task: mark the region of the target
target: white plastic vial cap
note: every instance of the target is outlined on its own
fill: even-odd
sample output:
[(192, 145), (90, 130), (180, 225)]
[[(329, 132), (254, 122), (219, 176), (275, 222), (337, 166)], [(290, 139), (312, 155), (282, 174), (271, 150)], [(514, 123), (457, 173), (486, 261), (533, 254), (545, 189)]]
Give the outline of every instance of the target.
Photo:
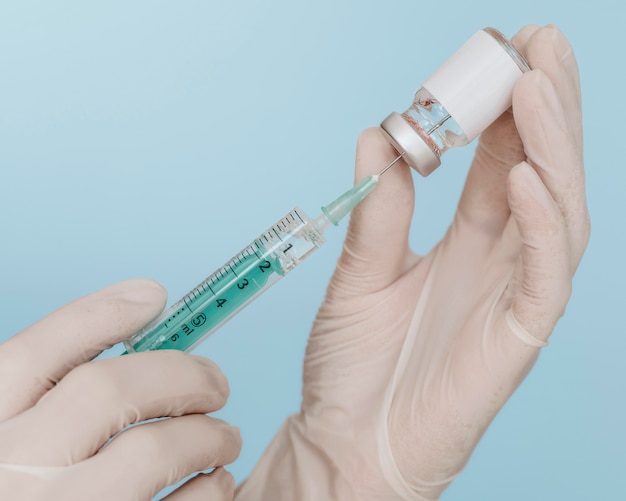
[(426, 80), (423, 85), (443, 106), (454, 119), (471, 142), (476, 137), (511, 106), (513, 85), (521, 75), (530, 68), (524, 59), (504, 36), (492, 27), (477, 32), (451, 57)]

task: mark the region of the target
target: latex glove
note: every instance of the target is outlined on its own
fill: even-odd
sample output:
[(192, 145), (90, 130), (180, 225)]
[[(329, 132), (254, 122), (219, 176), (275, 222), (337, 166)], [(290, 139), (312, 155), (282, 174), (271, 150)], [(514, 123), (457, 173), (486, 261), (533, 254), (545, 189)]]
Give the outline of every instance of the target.
[[(580, 94), (577, 66), (570, 44), (555, 27), (540, 28), (528, 26), (513, 39), (535, 70), (524, 74), (514, 88), (513, 107), (482, 135), (454, 221), (442, 241), (426, 256), (416, 256), (407, 245), (414, 201), (412, 178), (407, 166), (398, 164), (382, 178), (379, 186), (352, 214), (343, 252), (316, 320), (306, 353), (302, 410), (286, 422), (237, 496), (238, 501), (263, 500), (385, 500), (400, 499), (435, 500), (461, 470), (490, 422), (534, 364), (541, 347), (545, 345), (570, 296), (571, 282), (589, 238), (589, 221), (584, 192)], [(362, 134), (357, 149), (356, 180), (376, 172), (397, 155), (376, 128)], [(428, 214), (419, 214), (422, 224), (427, 224)]]
[[(204, 414), (222, 408), (228, 395), (228, 382), (215, 364), (205, 359), (175, 351), (143, 353), (89, 362), (102, 351), (130, 336), (158, 314), (164, 306), (165, 292), (159, 285), (146, 280), (134, 280), (121, 283), (72, 302), (0, 345), (0, 498), (22, 500), (148, 500), (163, 488), (193, 473), (230, 463), (238, 456), (241, 444), (238, 430)], [(201, 499), (232, 500), (234, 488), (233, 477), (221, 467), (212, 473), (196, 477), (167, 497), (168, 501)], [(130, 424), (161, 417), (172, 418), (135, 426), (110, 439)]]

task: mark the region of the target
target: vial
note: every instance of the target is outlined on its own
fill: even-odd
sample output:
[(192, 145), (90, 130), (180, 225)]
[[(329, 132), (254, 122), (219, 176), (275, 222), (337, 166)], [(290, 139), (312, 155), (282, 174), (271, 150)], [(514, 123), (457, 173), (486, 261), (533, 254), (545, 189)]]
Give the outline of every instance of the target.
[(402, 114), (392, 112), (380, 125), (390, 142), (407, 163), (422, 175), (427, 176), (439, 166), (441, 155), (451, 147), (464, 146), (474, 139), (506, 110), (511, 106), (513, 85), (523, 73), (530, 70), (528, 63), (506, 37), (496, 29), (488, 27), (477, 32), (450, 58), (427, 79), (416, 93), (412, 105)]

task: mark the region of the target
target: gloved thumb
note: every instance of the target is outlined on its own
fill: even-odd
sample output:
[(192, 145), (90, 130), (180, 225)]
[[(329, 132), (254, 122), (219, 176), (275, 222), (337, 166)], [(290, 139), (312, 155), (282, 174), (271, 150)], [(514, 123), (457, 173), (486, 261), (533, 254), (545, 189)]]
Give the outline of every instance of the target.
[[(329, 294), (338, 297), (345, 297), (373, 292), (386, 287), (404, 273), (415, 260), (408, 246), (408, 238), (414, 203), (414, 191), (410, 168), (400, 160), (382, 176), (375, 190), (352, 211), (342, 254), (339, 260), (335, 274), (329, 288)], [(378, 173), (398, 155), (388, 142), (379, 128), (370, 128), (362, 132), (358, 140), (356, 156), (355, 179), (358, 183), (367, 176)]]
[(556, 323), (563, 313), (571, 292), (571, 280), (568, 235), (564, 219), (557, 204), (537, 173), (527, 162), (521, 162), (510, 171), (508, 182), (508, 192), (509, 204), (521, 238), (521, 262), (518, 277), (519, 283), (510, 309), (507, 313), (507, 322), (511, 331), (527, 345), (539, 347), (545, 344)]

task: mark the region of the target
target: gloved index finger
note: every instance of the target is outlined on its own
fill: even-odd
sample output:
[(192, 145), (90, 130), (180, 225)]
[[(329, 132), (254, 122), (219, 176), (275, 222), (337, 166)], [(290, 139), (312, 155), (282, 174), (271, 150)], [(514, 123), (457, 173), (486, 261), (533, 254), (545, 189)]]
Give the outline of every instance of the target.
[(99, 353), (129, 337), (158, 314), (163, 308), (166, 298), (165, 290), (153, 281), (140, 279), (122, 282), (71, 302), (27, 328), (0, 346), (0, 423), (16, 415), (35, 404), (45, 393), (73, 368), (96, 357)]

